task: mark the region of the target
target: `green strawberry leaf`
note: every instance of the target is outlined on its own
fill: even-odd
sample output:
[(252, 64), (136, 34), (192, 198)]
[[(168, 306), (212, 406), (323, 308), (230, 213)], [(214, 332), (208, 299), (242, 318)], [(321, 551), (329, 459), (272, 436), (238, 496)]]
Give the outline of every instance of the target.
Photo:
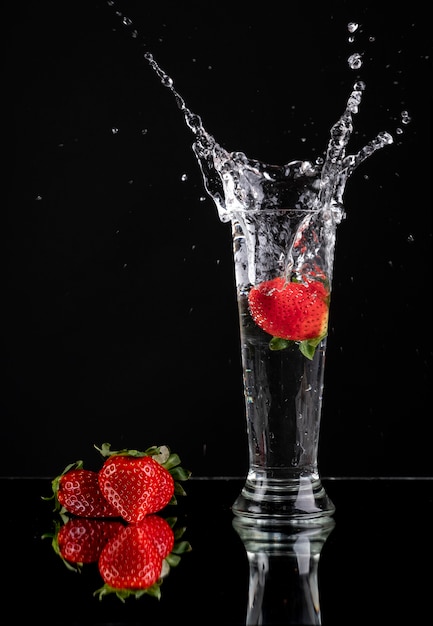
[(170, 470), (171, 474), (175, 480), (179, 480), (184, 481), (188, 480), (191, 474), (191, 472), (180, 466), (177, 466)]
[(171, 567), (175, 567), (179, 564), (181, 560), (181, 556), (176, 554), (175, 555), (172, 551), (165, 559), (165, 560), (168, 564)]
[(175, 481), (174, 484), (174, 495), (184, 496), (188, 495), (187, 494), (185, 490), (179, 482)]
[(302, 354), (307, 358), (311, 360), (313, 359), (317, 347), (326, 335), (322, 335), (322, 336), (315, 338), (302, 341), (299, 344), (299, 348)]
[(108, 585), (109, 584), (104, 584), (101, 588), (97, 589), (93, 594), (94, 596), (98, 595), (100, 601), (105, 596), (111, 594), (115, 594), (123, 603), (129, 597), (133, 596), (137, 599), (146, 594), (160, 599), (161, 595), (161, 591), (160, 587), (162, 581), (160, 580), (153, 585), (145, 589), (128, 589), (130, 588), (122, 589), (114, 588)]
[(301, 352), (304, 356), (310, 360), (314, 359), (314, 355), (317, 347), (326, 335), (322, 335), (322, 336), (311, 339), (305, 340), (298, 342), (293, 341), (284, 339), (277, 337), (272, 337), (269, 343), (269, 349), (272, 351), (278, 351), (286, 349), (297, 343)]
[(191, 544), (187, 541), (183, 540), (185, 541), (182, 541), (176, 542), (172, 550), (171, 554), (181, 555), (187, 552), (191, 552), (192, 550)]
[(277, 337), (272, 337), (272, 338), (269, 343), (269, 349), (272, 351), (277, 351), (282, 350), (287, 348), (294, 343), (293, 341), (284, 339)]
[[(175, 542), (179, 542), (177, 541), (182, 537), (186, 530), (186, 529), (185, 525), (184, 527), (175, 527), (177, 528), (172, 527), (174, 534), (174, 536)], [(166, 518), (166, 521), (169, 521), (169, 518)]]
[(171, 453), (167, 460), (161, 464), (168, 470), (170, 470), (175, 467), (179, 465), (181, 461), (180, 462), (180, 457), (176, 454), (175, 453)]

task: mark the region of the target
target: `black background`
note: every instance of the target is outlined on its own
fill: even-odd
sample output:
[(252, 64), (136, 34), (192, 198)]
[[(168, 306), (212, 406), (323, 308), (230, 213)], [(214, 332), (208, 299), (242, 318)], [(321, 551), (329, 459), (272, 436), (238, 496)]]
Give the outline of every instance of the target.
[[(6, 152), (8, 212), (5, 231), (7, 251), (3, 332), (2, 453), (1, 476), (55, 476), (71, 461), (100, 462), (92, 444), (139, 448), (167, 442), (196, 476), (243, 476), (247, 459), (237, 321), (229, 225), (220, 223), (213, 203), (205, 194), (199, 168), (191, 149), (193, 139), (171, 93), (163, 87), (142, 56), (151, 50), (192, 110), (200, 115), (207, 130), (225, 147), (267, 162), (282, 163), (321, 156), (355, 80), (360, 76), (367, 85), (349, 149), (353, 153), (384, 129), (394, 134), (395, 143), (372, 156), (351, 176), (345, 194), (347, 218), (338, 229), (320, 452), (321, 473), (328, 476), (431, 476), (429, 432), (431, 384), (431, 216), (430, 183), (431, 31), (425, 3), (411, 2), (402, 9), (373, 2), (289, 3), (272, 3), (255, 11), (250, 3), (192, 3), (122, 1), (113, 8), (101, 0), (71, 2), (11, 2), (2, 19), (7, 41), (3, 98), (12, 108), (3, 118), (3, 130), (13, 138)], [(348, 69), (348, 55), (363, 51), (363, 68), (358, 72)], [(351, 44), (346, 24), (352, 20), (361, 24)], [(411, 124), (401, 124), (401, 111), (410, 111)], [(116, 10), (132, 19), (132, 26), (124, 26)]]

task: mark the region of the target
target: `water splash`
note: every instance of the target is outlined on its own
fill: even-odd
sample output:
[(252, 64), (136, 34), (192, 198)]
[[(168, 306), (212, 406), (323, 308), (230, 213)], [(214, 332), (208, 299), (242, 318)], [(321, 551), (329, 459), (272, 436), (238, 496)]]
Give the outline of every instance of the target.
[[(324, 159), (314, 161), (292, 161), (280, 166), (268, 164), (249, 158), (242, 152), (227, 152), (206, 130), (199, 115), (192, 112), (174, 86), (174, 82), (157, 63), (151, 53), (146, 53), (145, 58), (158, 76), (162, 84), (170, 90), (184, 116), (187, 125), (195, 135), (193, 149), (201, 169), (206, 190), (215, 202), (221, 222), (232, 222), (234, 231), (238, 228), (247, 241), (245, 248), (239, 247), (237, 251), (237, 267), (245, 265), (245, 276), (238, 272), (238, 290), (245, 291), (259, 280), (265, 280), (267, 276), (258, 276), (261, 267), (267, 266), (261, 257), (271, 255), (280, 259), (281, 270), (288, 279), (307, 280), (316, 275), (316, 268), (320, 266), (331, 281), (335, 239), (335, 227), (344, 218), (343, 198), (347, 180), (356, 168), (377, 150), (393, 142), (393, 137), (387, 132), (380, 133), (355, 154), (346, 154), (346, 149), (353, 130), (353, 117), (358, 113), (365, 85), (361, 80), (354, 84), (343, 113), (331, 129), (329, 141)], [(274, 224), (267, 223), (266, 229), (261, 229), (260, 220), (255, 219), (255, 213), (277, 209), (282, 212), (294, 209), (299, 212), (298, 222), (289, 221), (286, 214), (281, 220), (274, 214)], [(282, 239), (288, 240), (287, 228), (293, 233), (291, 249), (278, 249), (269, 242), (275, 239), (271, 234), (272, 229), (279, 229)], [(326, 242), (326, 246), (317, 246), (318, 232), (321, 240)]]
[[(326, 268), (327, 277), (331, 280), (333, 254), (335, 239), (335, 227), (344, 217), (343, 198), (347, 180), (359, 165), (378, 150), (393, 143), (392, 135), (385, 131), (380, 133), (355, 154), (345, 154), (354, 127), (353, 118), (358, 113), (366, 83), (360, 80), (354, 84), (342, 114), (331, 129), (324, 159), (318, 158), (315, 162), (294, 160), (282, 165), (266, 164), (248, 157), (242, 152), (228, 152), (206, 130), (199, 115), (191, 111), (174, 85), (174, 81), (161, 67), (150, 52), (145, 52), (144, 57), (163, 85), (170, 91), (183, 115), (186, 123), (194, 135), (193, 149), (201, 169), (205, 189), (216, 205), (221, 222), (231, 222), (235, 231), (237, 223), (248, 240), (245, 267), (254, 272), (260, 266), (256, 254), (272, 254), (281, 259), (281, 267), (289, 279), (292, 271), (302, 280), (312, 272), (320, 255), (320, 266)], [(297, 224), (289, 223), (286, 218), (276, 221), (274, 227), (283, 230), (289, 228), (293, 233), (291, 250), (266, 250), (266, 233), (257, 231), (258, 223), (252, 215), (271, 209), (299, 211), (299, 218)], [(348, 57), (348, 65), (353, 71), (362, 67), (362, 54), (354, 53)], [(319, 250), (314, 242), (319, 230), (328, 244), (326, 250)], [(247, 283), (254, 284), (258, 277), (250, 274), (239, 288), (248, 289)], [(359, 30), (358, 22), (349, 22), (347, 27), (351, 36)], [(133, 27), (132, 21), (120, 12), (116, 12), (126, 27)], [(402, 112), (402, 123), (410, 122), (410, 117), (407, 112)], [(113, 0), (108, 0), (110, 7), (114, 5)]]
[[(333, 202), (341, 205), (347, 180), (354, 170), (367, 158), (377, 150), (394, 142), (392, 135), (384, 130), (354, 155), (346, 155), (346, 148), (353, 130), (353, 116), (358, 113), (365, 85), (361, 80), (355, 83), (347, 101), (345, 111), (331, 129), (325, 160), (316, 159), (315, 163), (308, 161), (293, 161), (281, 166), (269, 165), (250, 159), (242, 152), (228, 152), (205, 130), (200, 117), (189, 109), (181, 95), (176, 91), (173, 80), (158, 64), (151, 53), (145, 53), (145, 58), (161, 80), (162, 84), (172, 92), (188, 126), (196, 136), (193, 148), (199, 162), (207, 191), (213, 199), (218, 209), (220, 219), (225, 222), (230, 220), (234, 211), (270, 208), (269, 203), (273, 206), (284, 204), (290, 208), (290, 199), (281, 198), (277, 191), (273, 197), (262, 192), (280, 179), (292, 180), (294, 191), (299, 192), (300, 186), (305, 186), (305, 193), (301, 201), (302, 207), (317, 211)], [(267, 206), (261, 204), (266, 196)]]
[[(195, 135), (193, 149), (201, 169), (206, 190), (215, 202), (221, 221), (227, 222), (232, 219), (234, 211), (246, 211), (285, 205), (291, 208), (290, 188), (299, 195), (300, 188), (304, 189), (298, 202), (300, 208), (317, 211), (332, 204), (337, 206), (342, 204), (346, 183), (349, 177), (360, 164), (377, 150), (393, 143), (393, 136), (384, 130), (355, 154), (346, 156), (346, 149), (353, 131), (353, 116), (358, 113), (365, 85), (363, 81), (356, 81), (348, 98), (344, 112), (331, 129), (325, 159), (316, 159), (315, 163), (308, 161), (292, 161), (282, 166), (268, 165), (249, 158), (242, 152), (226, 152), (205, 129), (200, 116), (190, 110), (182, 97), (175, 88), (173, 79), (162, 69), (150, 52), (145, 52), (144, 57), (159, 78), (162, 85), (169, 89), (183, 115), (187, 125)], [(359, 69), (362, 64), (362, 53), (354, 53), (347, 59), (350, 69)], [(133, 27), (133, 21), (121, 12), (115, 11), (125, 27)], [(351, 35), (361, 28), (358, 22), (352, 21), (346, 26)], [(283, 195), (278, 181), (290, 182), (288, 190)], [(403, 125), (410, 121), (409, 114), (405, 110), (401, 115)], [(115, 0), (106, 0), (109, 6), (115, 7)], [(275, 186), (275, 194), (269, 193), (271, 186)]]

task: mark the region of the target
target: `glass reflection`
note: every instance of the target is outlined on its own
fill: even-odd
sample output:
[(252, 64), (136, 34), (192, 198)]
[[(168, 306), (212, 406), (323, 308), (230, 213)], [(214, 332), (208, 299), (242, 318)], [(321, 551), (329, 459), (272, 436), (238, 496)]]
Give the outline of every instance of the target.
[(266, 526), (254, 525), (246, 518), (236, 517), (233, 521), (233, 525), (243, 542), (249, 562), (249, 589), (246, 616), (246, 625), (296, 624), (306, 626), (322, 624), (319, 595), (318, 570), (321, 551), (335, 524), (333, 518), (325, 518), (320, 524), (295, 526), (279, 525), (277, 521), (267, 522)]

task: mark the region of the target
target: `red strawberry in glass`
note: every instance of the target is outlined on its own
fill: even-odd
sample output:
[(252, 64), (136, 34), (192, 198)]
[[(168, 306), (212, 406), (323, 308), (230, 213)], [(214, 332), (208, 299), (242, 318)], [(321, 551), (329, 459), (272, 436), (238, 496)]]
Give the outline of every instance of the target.
[(327, 334), (329, 302), (329, 292), (322, 281), (290, 282), (283, 277), (278, 277), (271, 280), (265, 281), (250, 289), (248, 298), (250, 313), (255, 323), (272, 337), (289, 341), (302, 342), (308, 341), (312, 344), (321, 340)]

